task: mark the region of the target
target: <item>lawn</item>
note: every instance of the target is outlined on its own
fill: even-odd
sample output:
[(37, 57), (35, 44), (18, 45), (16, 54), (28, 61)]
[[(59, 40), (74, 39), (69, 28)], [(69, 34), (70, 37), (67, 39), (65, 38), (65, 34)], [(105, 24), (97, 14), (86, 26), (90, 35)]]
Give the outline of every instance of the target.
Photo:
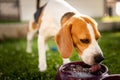
[(103, 16), (105, 17), (98, 17), (94, 19), (98, 22), (120, 22), (120, 16), (110, 16), (112, 17), (108, 16)]
[[(47, 52), (47, 61), (48, 67), (46, 72), (39, 72), (38, 68), (38, 64), (37, 43), (37, 39), (34, 39), (33, 46), (33, 52), (30, 54), (26, 53), (25, 48), (26, 50), (26, 39), (11, 39), (7, 40), (0, 42), (0, 80), (54, 80), (56, 72), (58, 68), (62, 63), (62, 61), (58, 52), (52, 49), (56, 46), (55, 45), (54, 41), (50, 40), (48, 42), (50, 50), (48, 51)], [(103, 62), (107, 67), (108, 65), (109, 71), (111, 74), (120, 74), (120, 39), (120, 32), (103, 32), (102, 35), (101, 40), (100, 38), (99, 43), (101, 47), (105, 57), (105, 60)], [(77, 55), (77, 52), (74, 51), (74, 53), (72, 57), (71, 58), (72, 61), (78, 61), (79, 59)]]

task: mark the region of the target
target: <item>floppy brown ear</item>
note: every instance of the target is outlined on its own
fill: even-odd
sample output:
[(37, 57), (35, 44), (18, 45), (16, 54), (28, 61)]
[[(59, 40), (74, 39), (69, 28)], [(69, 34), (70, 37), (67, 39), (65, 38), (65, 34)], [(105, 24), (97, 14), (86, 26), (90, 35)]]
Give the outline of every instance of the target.
[(63, 58), (69, 58), (72, 54), (73, 48), (73, 44), (71, 36), (71, 32), (72, 24), (67, 24), (65, 25), (64, 25), (58, 33), (55, 38), (56, 40), (57, 46), (60, 53)]

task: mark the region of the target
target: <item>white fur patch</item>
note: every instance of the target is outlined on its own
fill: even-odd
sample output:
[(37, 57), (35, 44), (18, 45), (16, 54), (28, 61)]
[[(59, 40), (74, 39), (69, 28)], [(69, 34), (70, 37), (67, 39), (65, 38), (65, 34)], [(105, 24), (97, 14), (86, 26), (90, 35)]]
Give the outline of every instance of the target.
[(84, 50), (83, 53), (81, 57), (84, 62), (90, 65), (91, 65), (95, 64), (94, 57), (95, 55), (99, 54), (103, 55), (101, 50), (98, 44), (98, 43), (95, 38), (95, 34), (91, 25), (89, 24), (87, 24), (88, 29), (91, 37), (91, 44), (87, 47), (88, 48)]
[(68, 58), (64, 59), (66, 58), (63, 58), (63, 64), (65, 64), (70, 62), (70, 59)]

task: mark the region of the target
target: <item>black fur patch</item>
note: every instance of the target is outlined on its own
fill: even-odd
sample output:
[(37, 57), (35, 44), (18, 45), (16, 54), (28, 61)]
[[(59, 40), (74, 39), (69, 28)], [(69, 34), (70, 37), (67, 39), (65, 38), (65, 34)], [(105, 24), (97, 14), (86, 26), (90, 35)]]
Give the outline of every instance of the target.
[(39, 16), (40, 16), (43, 10), (46, 5), (47, 4), (43, 5), (43, 6), (38, 8), (36, 12), (34, 14), (34, 19), (35, 23), (38, 23)]

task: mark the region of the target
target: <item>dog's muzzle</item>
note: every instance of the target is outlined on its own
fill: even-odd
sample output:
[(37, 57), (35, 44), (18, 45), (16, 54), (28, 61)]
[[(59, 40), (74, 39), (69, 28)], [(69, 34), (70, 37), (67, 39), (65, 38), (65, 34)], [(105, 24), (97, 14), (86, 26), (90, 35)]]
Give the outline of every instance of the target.
[(95, 63), (99, 63), (104, 60), (104, 57), (101, 55), (96, 55), (94, 58)]

